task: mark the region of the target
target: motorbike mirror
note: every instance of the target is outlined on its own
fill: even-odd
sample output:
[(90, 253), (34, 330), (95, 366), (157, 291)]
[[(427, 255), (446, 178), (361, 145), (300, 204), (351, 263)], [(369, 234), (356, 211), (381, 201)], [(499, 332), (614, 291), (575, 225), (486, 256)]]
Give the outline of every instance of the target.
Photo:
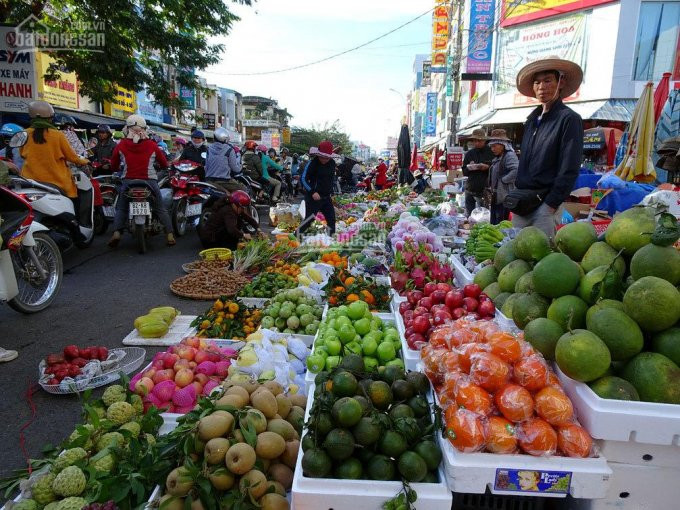
[(27, 141), (28, 137), (28, 133), (25, 131), (20, 131), (12, 136), (9, 142), (9, 146), (13, 148), (18, 148), (24, 146)]

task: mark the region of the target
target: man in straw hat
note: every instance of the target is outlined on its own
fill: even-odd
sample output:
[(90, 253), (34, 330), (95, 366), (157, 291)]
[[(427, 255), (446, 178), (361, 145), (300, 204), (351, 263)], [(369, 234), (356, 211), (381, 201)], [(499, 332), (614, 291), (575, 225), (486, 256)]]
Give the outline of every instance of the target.
[(465, 205), (469, 216), (475, 207), (481, 207), (483, 202), (483, 195), (488, 179), (488, 171), (494, 156), (489, 147), (485, 144), (487, 139), (485, 130), (480, 128), (474, 130), (471, 137), (474, 147), (465, 153), (462, 169), (463, 175), (467, 177), (465, 199)]
[(513, 225), (519, 228), (532, 225), (544, 231), (548, 236), (553, 237), (559, 216), (558, 211), (563, 201), (568, 196), (579, 173), (582, 158), (583, 140), (582, 118), (561, 101), (577, 91), (582, 81), (583, 72), (580, 66), (570, 61), (556, 58), (549, 58), (528, 64), (519, 71), (516, 80), (517, 89), (523, 95), (536, 98), (541, 104), (529, 115), (525, 124), (515, 191), (511, 192), (506, 200), (506, 205), (513, 213)]

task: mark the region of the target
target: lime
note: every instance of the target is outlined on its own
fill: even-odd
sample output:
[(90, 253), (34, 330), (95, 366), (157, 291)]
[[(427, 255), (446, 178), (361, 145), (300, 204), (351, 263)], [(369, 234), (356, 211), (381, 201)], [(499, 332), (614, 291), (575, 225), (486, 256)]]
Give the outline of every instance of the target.
[(341, 479), (352, 479), (356, 480), (362, 478), (362, 464), (357, 458), (351, 457), (338, 464), (334, 471), (335, 477)]
[(425, 460), (416, 453), (412, 451), (406, 451), (399, 457), (398, 464), (398, 468), (401, 475), (409, 482), (420, 482), (427, 474), (428, 468)]
[(357, 424), (362, 417), (363, 411), (361, 404), (356, 399), (349, 397), (343, 397), (335, 402), (332, 408), (331, 414), (337, 424), (343, 427), (351, 427)]
[(378, 345), (377, 350), (377, 354), (379, 361), (384, 363), (391, 360), (395, 359), (396, 353), (393, 343), (388, 341), (384, 341)]
[(334, 369), (340, 362), (340, 357), (338, 356), (330, 356), (326, 357), (325, 370), (330, 371)]
[(301, 462), (304, 474), (309, 477), (316, 478), (322, 478), (327, 476), (331, 472), (332, 464), (331, 459), (325, 451), (317, 448), (313, 448), (306, 451), (304, 454)]

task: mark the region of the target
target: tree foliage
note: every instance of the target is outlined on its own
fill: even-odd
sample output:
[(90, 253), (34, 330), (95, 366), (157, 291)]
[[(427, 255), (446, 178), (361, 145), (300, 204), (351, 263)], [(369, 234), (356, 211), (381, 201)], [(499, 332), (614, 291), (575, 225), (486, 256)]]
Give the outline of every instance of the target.
[[(176, 69), (175, 79), (180, 85), (199, 91), (203, 91), (194, 72), (219, 62), (224, 46), (209, 42), (210, 36), (227, 34), (238, 17), (230, 11), (226, 0), (52, 0), (0, 0), (0, 22), (17, 25), (31, 15), (36, 16), (50, 33), (67, 34), (86, 34), (103, 29), (105, 42), (101, 52), (81, 50), (48, 52), (57, 62), (48, 72), (48, 79), (58, 78), (60, 68), (66, 68), (77, 73), (82, 94), (100, 102), (112, 99), (114, 92), (114, 84), (136, 91), (146, 88), (162, 105), (181, 107), (180, 100), (174, 94), (174, 82), (168, 72), (168, 65)], [(252, 0), (230, 0), (230, 2), (251, 5)]]
[(330, 124), (326, 124), (322, 127), (313, 125), (311, 128), (293, 127), (291, 131), (291, 142), (289, 146), (291, 152), (302, 154), (307, 153), (311, 147), (318, 146), (319, 143), (325, 140), (331, 141), (335, 147), (339, 148), (342, 154), (349, 155), (351, 154), (352, 145), (348, 134), (344, 132), (338, 120)]

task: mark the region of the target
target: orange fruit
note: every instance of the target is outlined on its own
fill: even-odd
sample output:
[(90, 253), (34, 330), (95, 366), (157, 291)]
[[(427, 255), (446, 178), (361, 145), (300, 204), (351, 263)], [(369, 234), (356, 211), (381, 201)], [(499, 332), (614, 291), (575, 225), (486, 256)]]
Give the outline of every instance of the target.
[(555, 454), (557, 447), (557, 432), (545, 421), (539, 418), (532, 418), (517, 425), (516, 430), (516, 434), (521, 449), (526, 453), (536, 456), (550, 456)]
[(431, 346), (438, 348), (449, 348), (449, 338), (452, 333), (450, 326), (442, 325), (430, 334), (428, 341)]
[(512, 334), (505, 332), (499, 332), (491, 335), (488, 339), (488, 343), (490, 346), (491, 352), (507, 363), (514, 363), (521, 358), (521, 344)]
[(463, 344), (458, 350), (459, 354), (459, 359), (461, 370), (465, 373), (469, 373), (471, 365), (471, 356), (474, 354), (484, 353), (488, 351), (488, 347), (483, 344), (473, 343)]
[(567, 425), (573, 421), (574, 413), (572, 402), (562, 390), (553, 386), (546, 386), (535, 395), (535, 410), (538, 415), (552, 425), (557, 426), (562, 426)]
[(465, 375), (459, 372), (450, 372), (445, 374), (443, 383), (441, 389), (441, 394), (446, 394), (449, 398), (451, 400), (455, 402), (456, 387), (461, 378), (466, 377)]
[(490, 415), (493, 409), (493, 404), (491, 396), (484, 389), (468, 380), (460, 379), (454, 387), (454, 391), (455, 401), (458, 406), (481, 415)]
[(515, 436), (515, 428), (512, 423), (500, 416), (490, 416), (486, 424), (486, 434), (487, 438), (486, 449), (489, 453), (508, 454), (516, 452), (517, 448), (517, 440)]
[(548, 369), (547, 365), (542, 357), (538, 355), (532, 355), (517, 362), (514, 366), (514, 380), (531, 392), (536, 392), (543, 388), (548, 383)]
[(507, 384), (511, 376), (510, 366), (497, 356), (487, 352), (473, 354), (471, 357), (471, 364), (469, 373), (473, 381), (487, 391), (494, 392)]
[(558, 447), (560, 452), (566, 456), (583, 458), (591, 456), (593, 440), (586, 430), (580, 426), (575, 424), (570, 424), (558, 428)]
[(479, 338), (478, 334), (466, 329), (460, 329), (456, 331), (453, 331), (450, 337), (450, 347), (459, 347), (465, 344), (476, 343)]
[(466, 409), (457, 409), (450, 407), (445, 411), (446, 425), (446, 436), (455, 448), (463, 452), (475, 452), (483, 449), (486, 442), (486, 433), (483, 418), (482, 416)]
[(508, 384), (496, 393), (494, 399), (496, 406), (505, 418), (513, 422), (520, 422), (528, 419), (532, 417), (534, 413), (534, 401), (528, 390), (523, 387), (516, 384)]
[(441, 367), (446, 374), (460, 371), (460, 366), (459, 355), (456, 351), (451, 351), (444, 354), (441, 359)]

